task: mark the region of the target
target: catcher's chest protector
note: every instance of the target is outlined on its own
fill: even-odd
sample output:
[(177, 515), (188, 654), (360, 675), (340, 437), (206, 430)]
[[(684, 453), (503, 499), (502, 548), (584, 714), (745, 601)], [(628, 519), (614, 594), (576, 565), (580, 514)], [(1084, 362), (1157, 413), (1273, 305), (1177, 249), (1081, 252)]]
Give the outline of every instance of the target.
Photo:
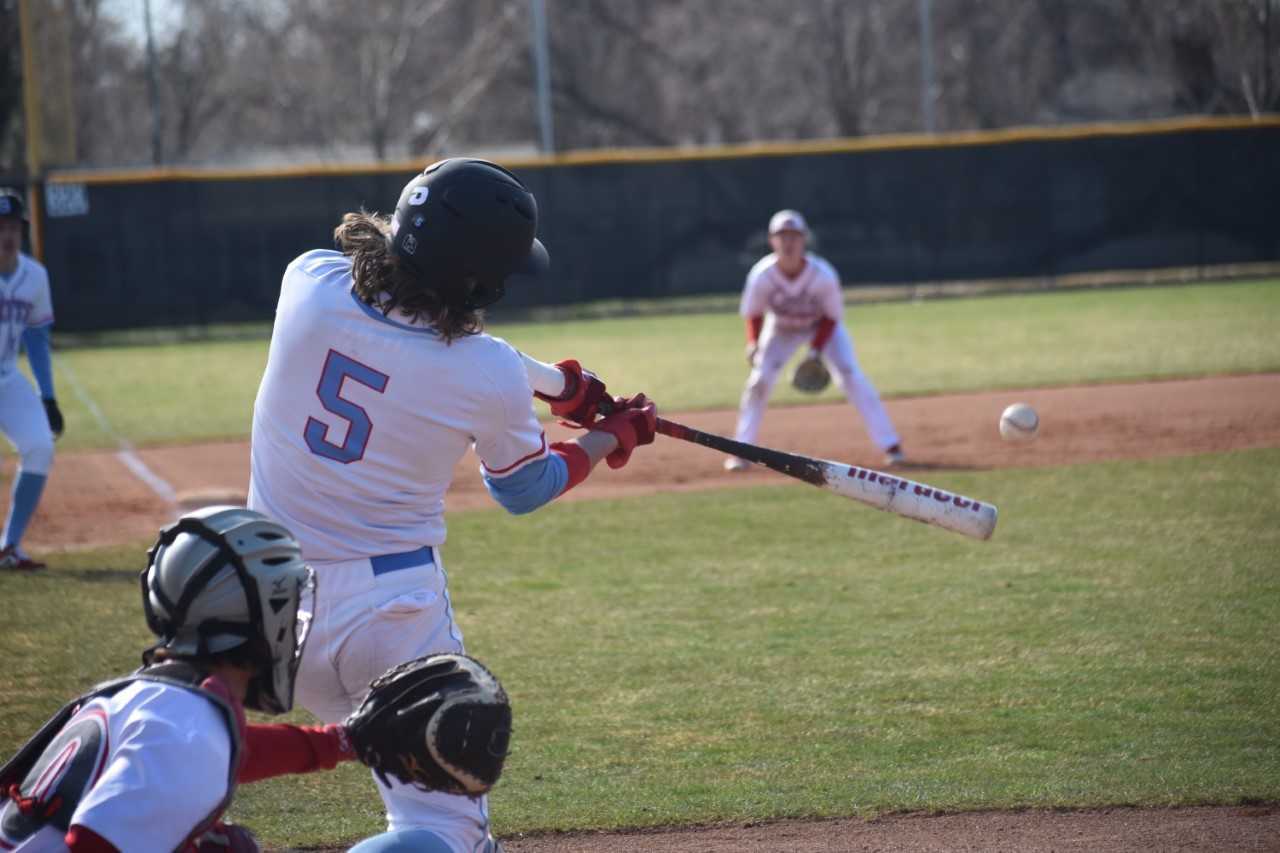
[(49, 825), (65, 834), (81, 801), (96, 784), (105, 767), (109, 752), (108, 717), (102, 706), (87, 707), (96, 698), (109, 698), (136, 681), (157, 681), (190, 690), (214, 703), (228, 724), (232, 746), (231, 772), (227, 795), (213, 814), (199, 825), (193, 836), (207, 829), (228, 806), (232, 798), (242, 738), (234, 709), (220, 696), (199, 687), (206, 675), (184, 664), (164, 664), (100, 685), (61, 708), (0, 770), (0, 850), (14, 848)]

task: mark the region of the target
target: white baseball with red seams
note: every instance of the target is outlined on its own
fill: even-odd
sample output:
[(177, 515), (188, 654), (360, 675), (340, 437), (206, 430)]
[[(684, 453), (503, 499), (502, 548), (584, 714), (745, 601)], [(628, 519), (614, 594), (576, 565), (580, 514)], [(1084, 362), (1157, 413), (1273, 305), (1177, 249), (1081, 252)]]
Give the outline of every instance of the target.
[(1038, 413), (1030, 405), (1023, 403), (1016, 403), (1007, 407), (1002, 413), (999, 424), (999, 430), (1002, 437), (1007, 441), (1020, 442), (1027, 442), (1032, 440), (1037, 436), (1040, 424)]

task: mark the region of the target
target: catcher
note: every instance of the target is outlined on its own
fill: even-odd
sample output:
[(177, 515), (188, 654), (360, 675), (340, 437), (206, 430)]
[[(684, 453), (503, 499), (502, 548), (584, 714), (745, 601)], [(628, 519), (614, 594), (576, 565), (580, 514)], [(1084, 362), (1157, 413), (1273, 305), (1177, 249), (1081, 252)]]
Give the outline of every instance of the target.
[[(782, 369), (796, 350), (808, 341), (809, 351), (792, 374), (792, 385), (805, 393), (816, 393), (826, 388), (834, 370), (848, 401), (856, 407), (873, 442), (884, 452), (887, 465), (902, 463), (904, 457), (900, 441), (877, 391), (859, 367), (850, 334), (843, 322), (843, 303), (839, 276), (827, 260), (806, 250), (810, 232), (802, 214), (793, 210), (780, 210), (771, 217), (768, 232), (772, 253), (759, 260), (748, 273), (739, 309), (746, 322), (746, 359), (751, 369), (740, 402), (735, 439), (755, 444), (769, 396)], [(725, 461), (726, 470), (744, 471), (750, 463), (732, 456)]]
[[(489, 790), (501, 774), (511, 727), (510, 705), (498, 681), (478, 662), (459, 654), (433, 655), (401, 665), (373, 682), (364, 703), (342, 723), (319, 727), (246, 724), (244, 708), (277, 715), (292, 708), (295, 672), (307, 639), (308, 621), (296, 619), (314, 594), (314, 575), (289, 531), (259, 513), (237, 507), (210, 507), (188, 514), (160, 532), (141, 577), (143, 613), (158, 641), (143, 652), (143, 667), (128, 676), (103, 683), (64, 706), (0, 770), (0, 849), (17, 851), (247, 853), (260, 849), (248, 829), (220, 821), (238, 783), (331, 768), (343, 760), (361, 760), (376, 772), (425, 789), (477, 796)], [(418, 849), (441, 849), (422, 838)]]

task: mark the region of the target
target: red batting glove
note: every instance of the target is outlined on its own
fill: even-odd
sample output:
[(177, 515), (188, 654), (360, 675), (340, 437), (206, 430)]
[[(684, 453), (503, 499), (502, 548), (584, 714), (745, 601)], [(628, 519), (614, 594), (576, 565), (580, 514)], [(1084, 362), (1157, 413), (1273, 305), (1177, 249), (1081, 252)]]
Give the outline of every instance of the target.
[(635, 447), (652, 443), (656, 433), (656, 407), (643, 393), (630, 398), (613, 397), (613, 413), (592, 424), (590, 429), (608, 432), (616, 438), (619, 446), (606, 457), (606, 461), (611, 468), (618, 469), (626, 465)]
[(540, 392), (535, 392), (536, 397), (550, 404), (552, 414), (568, 422), (571, 426), (587, 427), (591, 425), (599, 412), (600, 401), (609, 399), (605, 384), (593, 373), (583, 368), (576, 360), (569, 359), (555, 363), (565, 377), (565, 389), (559, 397), (551, 397)]

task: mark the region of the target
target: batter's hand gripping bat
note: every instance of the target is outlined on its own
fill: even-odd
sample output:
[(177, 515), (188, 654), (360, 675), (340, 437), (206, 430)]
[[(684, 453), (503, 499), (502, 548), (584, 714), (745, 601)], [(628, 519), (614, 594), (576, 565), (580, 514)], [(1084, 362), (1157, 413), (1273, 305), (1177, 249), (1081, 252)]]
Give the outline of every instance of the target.
[[(879, 509), (981, 540), (991, 538), (999, 513), (995, 506), (928, 485), (867, 468), (797, 455), (736, 441), (658, 417), (656, 431), (670, 437), (695, 443), (757, 463), (783, 474)], [(550, 396), (557, 396), (564, 391), (564, 377), (559, 369), (521, 353), (533, 388)]]

